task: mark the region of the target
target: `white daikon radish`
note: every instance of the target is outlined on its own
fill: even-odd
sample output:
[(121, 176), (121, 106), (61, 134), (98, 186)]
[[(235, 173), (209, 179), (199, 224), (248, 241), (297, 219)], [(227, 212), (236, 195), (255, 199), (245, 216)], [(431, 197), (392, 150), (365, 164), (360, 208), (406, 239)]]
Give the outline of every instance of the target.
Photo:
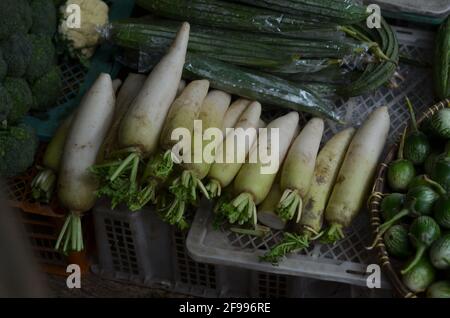
[(96, 191), (98, 187), (98, 181), (89, 169), (95, 162), (97, 154), (110, 127), (114, 115), (115, 97), (111, 79), (108, 74), (101, 74), (84, 97), (72, 121), (70, 129), (66, 139), (58, 180), (58, 196), (62, 205), (70, 211), (56, 243), (56, 249), (62, 248), (63, 252), (83, 250), (83, 242), (81, 226), (81, 215), (91, 209), (96, 200)]
[[(175, 225), (182, 229), (186, 228), (188, 225), (184, 218), (184, 214), (188, 205), (196, 203), (199, 196), (197, 192), (199, 190), (208, 198), (208, 194), (201, 180), (207, 176), (215, 157), (215, 150), (222, 141), (223, 136), (221, 132), (223, 119), (231, 101), (231, 96), (224, 92), (217, 90), (212, 90), (208, 94), (203, 102), (198, 120), (201, 125), (194, 126), (194, 134), (191, 140), (191, 151), (185, 149), (190, 155), (189, 162), (182, 162), (183, 170), (179, 177), (174, 180), (169, 188), (174, 197), (173, 201), (168, 209), (164, 213), (164, 220), (170, 224)], [(213, 140), (206, 140), (205, 135), (208, 129), (216, 128), (219, 135), (215, 137), (209, 137)], [(210, 153), (206, 153), (207, 146), (211, 149)], [(210, 158), (204, 158), (207, 154)], [(196, 135), (200, 137), (196, 139)]]
[(98, 162), (102, 162), (105, 158), (109, 158), (110, 154), (118, 147), (118, 134), (121, 121), (123, 117), (136, 97), (140, 91), (146, 79), (146, 76), (141, 74), (129, 73), (123, 84), (120, 89), (117, 95), (116, 102), (114, 117), (113, 122), (107, 135), (102, 146), (102, 149), (99, 154)]
[(257, 132), (256, 128), (261, 114), (261, 104), (258, 102), (252, 102), (246, 109), (240, 117), (234, 128), (236, 128), (225, 136), (225, 140), (217, 152), (215, 161), (211, 167), (208, 176), (209, 182), (206, 187), (210, 197), (211, 198), (219, 197), (223, 188), (229, 185), (235, 177), (244, 163), (251, 146), (253, 145), (257, 138)]
[(349, 226), (363, 206), (364, 201), (372, 183), (372, 179), (376, 170), (377, 164), (386, 142), (390, 125), (390, 119), (387, 107), (381, 107), (372, 112), (363, 124), (357, 131), (349, 147), (335, 184), (329, 201), (325, 211), (325, 218), (329, 226), (323, 237), (324, 242), (333, 243), (344, 237), (344, 229)]
[[(293, 139), (298, 126), (299, 116), (297, 112), (291, 112), (272, 121), (259, 135), (257, 142), (249, 154), (249, 159), (253, 158), (257, 158), (255, 163), (248, 162), (244, 164), (237, 175), (233, 185), (234, 191), (237, 195), (235, 198), (228, 202), (221, 202), (218, 210), (221, 215), (227, 218), (230, 223), (236, 223), (243, 224), (251, 220), (256, 227), (257, 220), (256, 205), (260, 203), (265, 199), (271, 188), (277, 173), (286, 155), (290, 145)], [(265, 153), (272, 154), (275, 156), (277, 162), (268, 162), (264, 163), (265, 158), (260, 155)], [(278, 133), (278, 140), (272, 140), (272, 129), (277, 129)], [(275, 152), (278, 145), (278, 153)], [(269, 169), (270, 164), (274, 165)], [(266, 148), (261, 151), (260, 148)]]
[(274, 183), (269, 193), (262, 203), (256, 208), (258, 212), (257, 217), (259, 222), (273, 229), (277, 230), (281, 230), (285, 228), (286, 222), (279, 217), (276, 211), (279, 202), (281, 198), (283, 193), (281, 190), (279, 183), (275, 182)]
[(112, 83), (114, 92), (117, 93), (117, 92), (121, 86), (122, 85), (122, 81), (119, 79), (114, 79)]
[(320, 145), (324, 128), (323, 120), (318, 118), (313, 118), (304, 127), (294, 141), (289, 150), (281, 172), (280, 186), (283, 192), (277, 210), (278, 215), (285, 221), (290, 221), (295, 215), (297, 224), (301, 216), (303, 204), (303, 200), (309, 188), (313, 174), (317, 155)]
[(226, 129), (235, 127), (236, 124), (243, 113), (251, 102), (248, 100), (240, 98), (233, 102), (230, 106), (225, 115), (223, 120), (222, 131), (223, 134), (226, 135)]
[(178, 87), (176, 97), (178, 97), (182, 93), (186, 86), (187, 85), (185, 80), (181, 80)]

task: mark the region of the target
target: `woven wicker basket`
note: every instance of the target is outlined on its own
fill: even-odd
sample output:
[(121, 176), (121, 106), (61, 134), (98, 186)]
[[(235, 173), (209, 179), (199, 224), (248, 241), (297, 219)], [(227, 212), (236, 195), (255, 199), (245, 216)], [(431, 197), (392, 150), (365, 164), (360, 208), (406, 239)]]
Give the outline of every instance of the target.
[[(374, 238), (378, 232), (378, 229), (381, 223), (381, 217), (380, 204), (382, 199), (382, 195), (387, 189), (387, 185), (385, 180), (388, 166), (396, 158), (399, 142), (391, 147), (384, 160), (380, 165), (377, 171), (376, 176), (369, 203), (371, 224)], [(377, 243), (376, 247), (378, 254), (378, 260), (391, 283), (392, 286), (397, 295), (404, 298), (414, 298), (418, 297), (404, 285), (397, 271), (393, 265), (384, 244), (384, 240), (382, 237)], [(418, 122), (419, 124), (426, 119), (430, 117), (439, 110), (450, 106), (450, 99), (447, 99), (431, 107), (419, 118)]]

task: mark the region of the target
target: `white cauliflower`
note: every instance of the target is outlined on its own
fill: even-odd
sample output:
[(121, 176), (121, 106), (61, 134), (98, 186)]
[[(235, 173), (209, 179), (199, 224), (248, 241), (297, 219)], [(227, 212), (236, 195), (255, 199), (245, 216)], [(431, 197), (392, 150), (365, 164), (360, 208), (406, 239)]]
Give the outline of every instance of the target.
[[(108, 16), (109, 8), (102, 0), (67, 0), (65, 4), (60, 9), (62, 18), (59, 27), (59, 32), (64, 42), (67, 42), (67, 47), (71, 56), (84, 61), (92, 57), (98, 44), (100, 38), (99, 27), (103, 26), (108, 23)], [(68, 10), (70, 5), (77, 5), (80, 9), (80, 27), (75, 27), (70, 23), (73, 23), (73, 15), (74, 11)]]

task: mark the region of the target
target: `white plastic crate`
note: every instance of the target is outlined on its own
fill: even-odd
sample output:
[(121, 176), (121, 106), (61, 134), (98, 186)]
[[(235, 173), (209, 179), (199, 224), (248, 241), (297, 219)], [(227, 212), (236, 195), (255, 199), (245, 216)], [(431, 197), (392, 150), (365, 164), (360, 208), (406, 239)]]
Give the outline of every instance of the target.
[(365, 288), (361, 291), (355, 292), (355, 288), (349, 285), (319, 281), (312, 279), (275, 274), (221, 265), (215, 265), (196, 262), (188, 254), (186, 250), (185, 234), (177, 231), (160, 220), (152, 209), (146, 209), (134, 213), (123, 209), (111, 210), (104, 203), (100, 203), (94, 208), (95, 226), (98, 249), (98, 264), (92, 266), (93, 272), (103, 278), (146, 287), (163, 289), (177, 293), (201, 297), (236, 297), (279, 298), (294, 297), (298, 298), (323, 297), (368, 297), (370, 291)]
[(105, 278), (148, 287), (164, 289), (174, 292), (193, 296), (206, 297), (288, 297), (288, 291), (286, 287), (288, 279), (284, 276), (259, 273), (239, 268), (195, 262), (188, 254), (186, 248), (186, 234), (176, 230), (172, 227), (160, 220), (153, 209), (147, 208), (137, 212), (131, 212), (125, 209), (119, 208), (111, 210), (105, 202), (99, 202), (93, 211), (95, 224), (95, 230), (98, 249), (98, 263), (92, 267), (94, 273)]
[[(263, 255), (269, 248), (281, 240), (283, 234), (279, 231), (274, 231), (262, 239), (246, 235), (233, 233), (225, 228), (216, 231), (212, 225), (213, 216), (211, 203), (204, 202), (197, 212), (187, 239), (187, 247), (190, 254), (197, 261), (230, 266), (237, 266), (249, 269), (288, 275), (308, 277), (357, 285), (366, 286), (367, 275), (366, 271), (367, 265), (377, 262), (374, 253), (370, 253), (364, 248), (370, 244), (371, 232), (368, 220), (368, 212), (363, 210), (346, 233), (346, 237), (334, 245), (313, 244), (310, 249), (288, 257), (277, 266), (259, 261), (259, 256)], [(374, 93), (338, 102), (338, 112), (351, 126), (357, 126), (377, 107), (384, 105), (388, 106), (391, 119), (391, 127), (388, 144), (394, 142), (407, 123), (409, 115), (405, 102), (405, 95), (410, 98), (418, 115), (433, 104), (431, 69), (417, 67), (401, 64), (398, 70), (399, 76), (396, 80), (398, 86), (395, 90), (383, 86)], [(433, 34), (405, 28), (395, 28), (400, 44), (400, 50), (403, 55), (424, 61), (430, 61), (432, 56)], [(327, 120), (324, 142), (344, 127)], [(389, 287), (386, 279), (382, 276), (382, 287)]]
[(380, 6), (382, 11), (383, 16), (419, 22), (438, 24), (442, 23), (445, 18), (450, 14), (450, 1), (446, 0), (369, 0), (362, 1), (367, 5), (372, 4), (376, 4)]

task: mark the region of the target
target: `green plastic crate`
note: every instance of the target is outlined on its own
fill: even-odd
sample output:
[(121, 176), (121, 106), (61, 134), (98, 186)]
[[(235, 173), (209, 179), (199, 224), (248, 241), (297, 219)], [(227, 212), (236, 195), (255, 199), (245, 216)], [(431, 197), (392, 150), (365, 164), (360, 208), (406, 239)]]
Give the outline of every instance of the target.
[[(24, 121), (35, 128), (38, 135), (41, 140), (46, 141), (50, 140), (62, 120), (76, 107), (86, 91), (93, 83), (100, 73), (104, 72), (111, 74), (112, 78), (116, 77), (120, 69), (120, 65), (114, 59), (114, 49), (108, 45), (104, 44), (98, 48), (91, 62), (89, 69), (87, 69), (75, 61), (61, 62), (60, 67), (62, 72), (63, 82), (63, 86), (61, 94), (56, 106), (46, 113), (39, 117), (35, 116), (27, 116)], [(123, 18), (126, 18), (130, 16), (134, 6), (134, 0), (111, 0), (107, 2), (109, 6), (109, 17), (110, 21)]]

